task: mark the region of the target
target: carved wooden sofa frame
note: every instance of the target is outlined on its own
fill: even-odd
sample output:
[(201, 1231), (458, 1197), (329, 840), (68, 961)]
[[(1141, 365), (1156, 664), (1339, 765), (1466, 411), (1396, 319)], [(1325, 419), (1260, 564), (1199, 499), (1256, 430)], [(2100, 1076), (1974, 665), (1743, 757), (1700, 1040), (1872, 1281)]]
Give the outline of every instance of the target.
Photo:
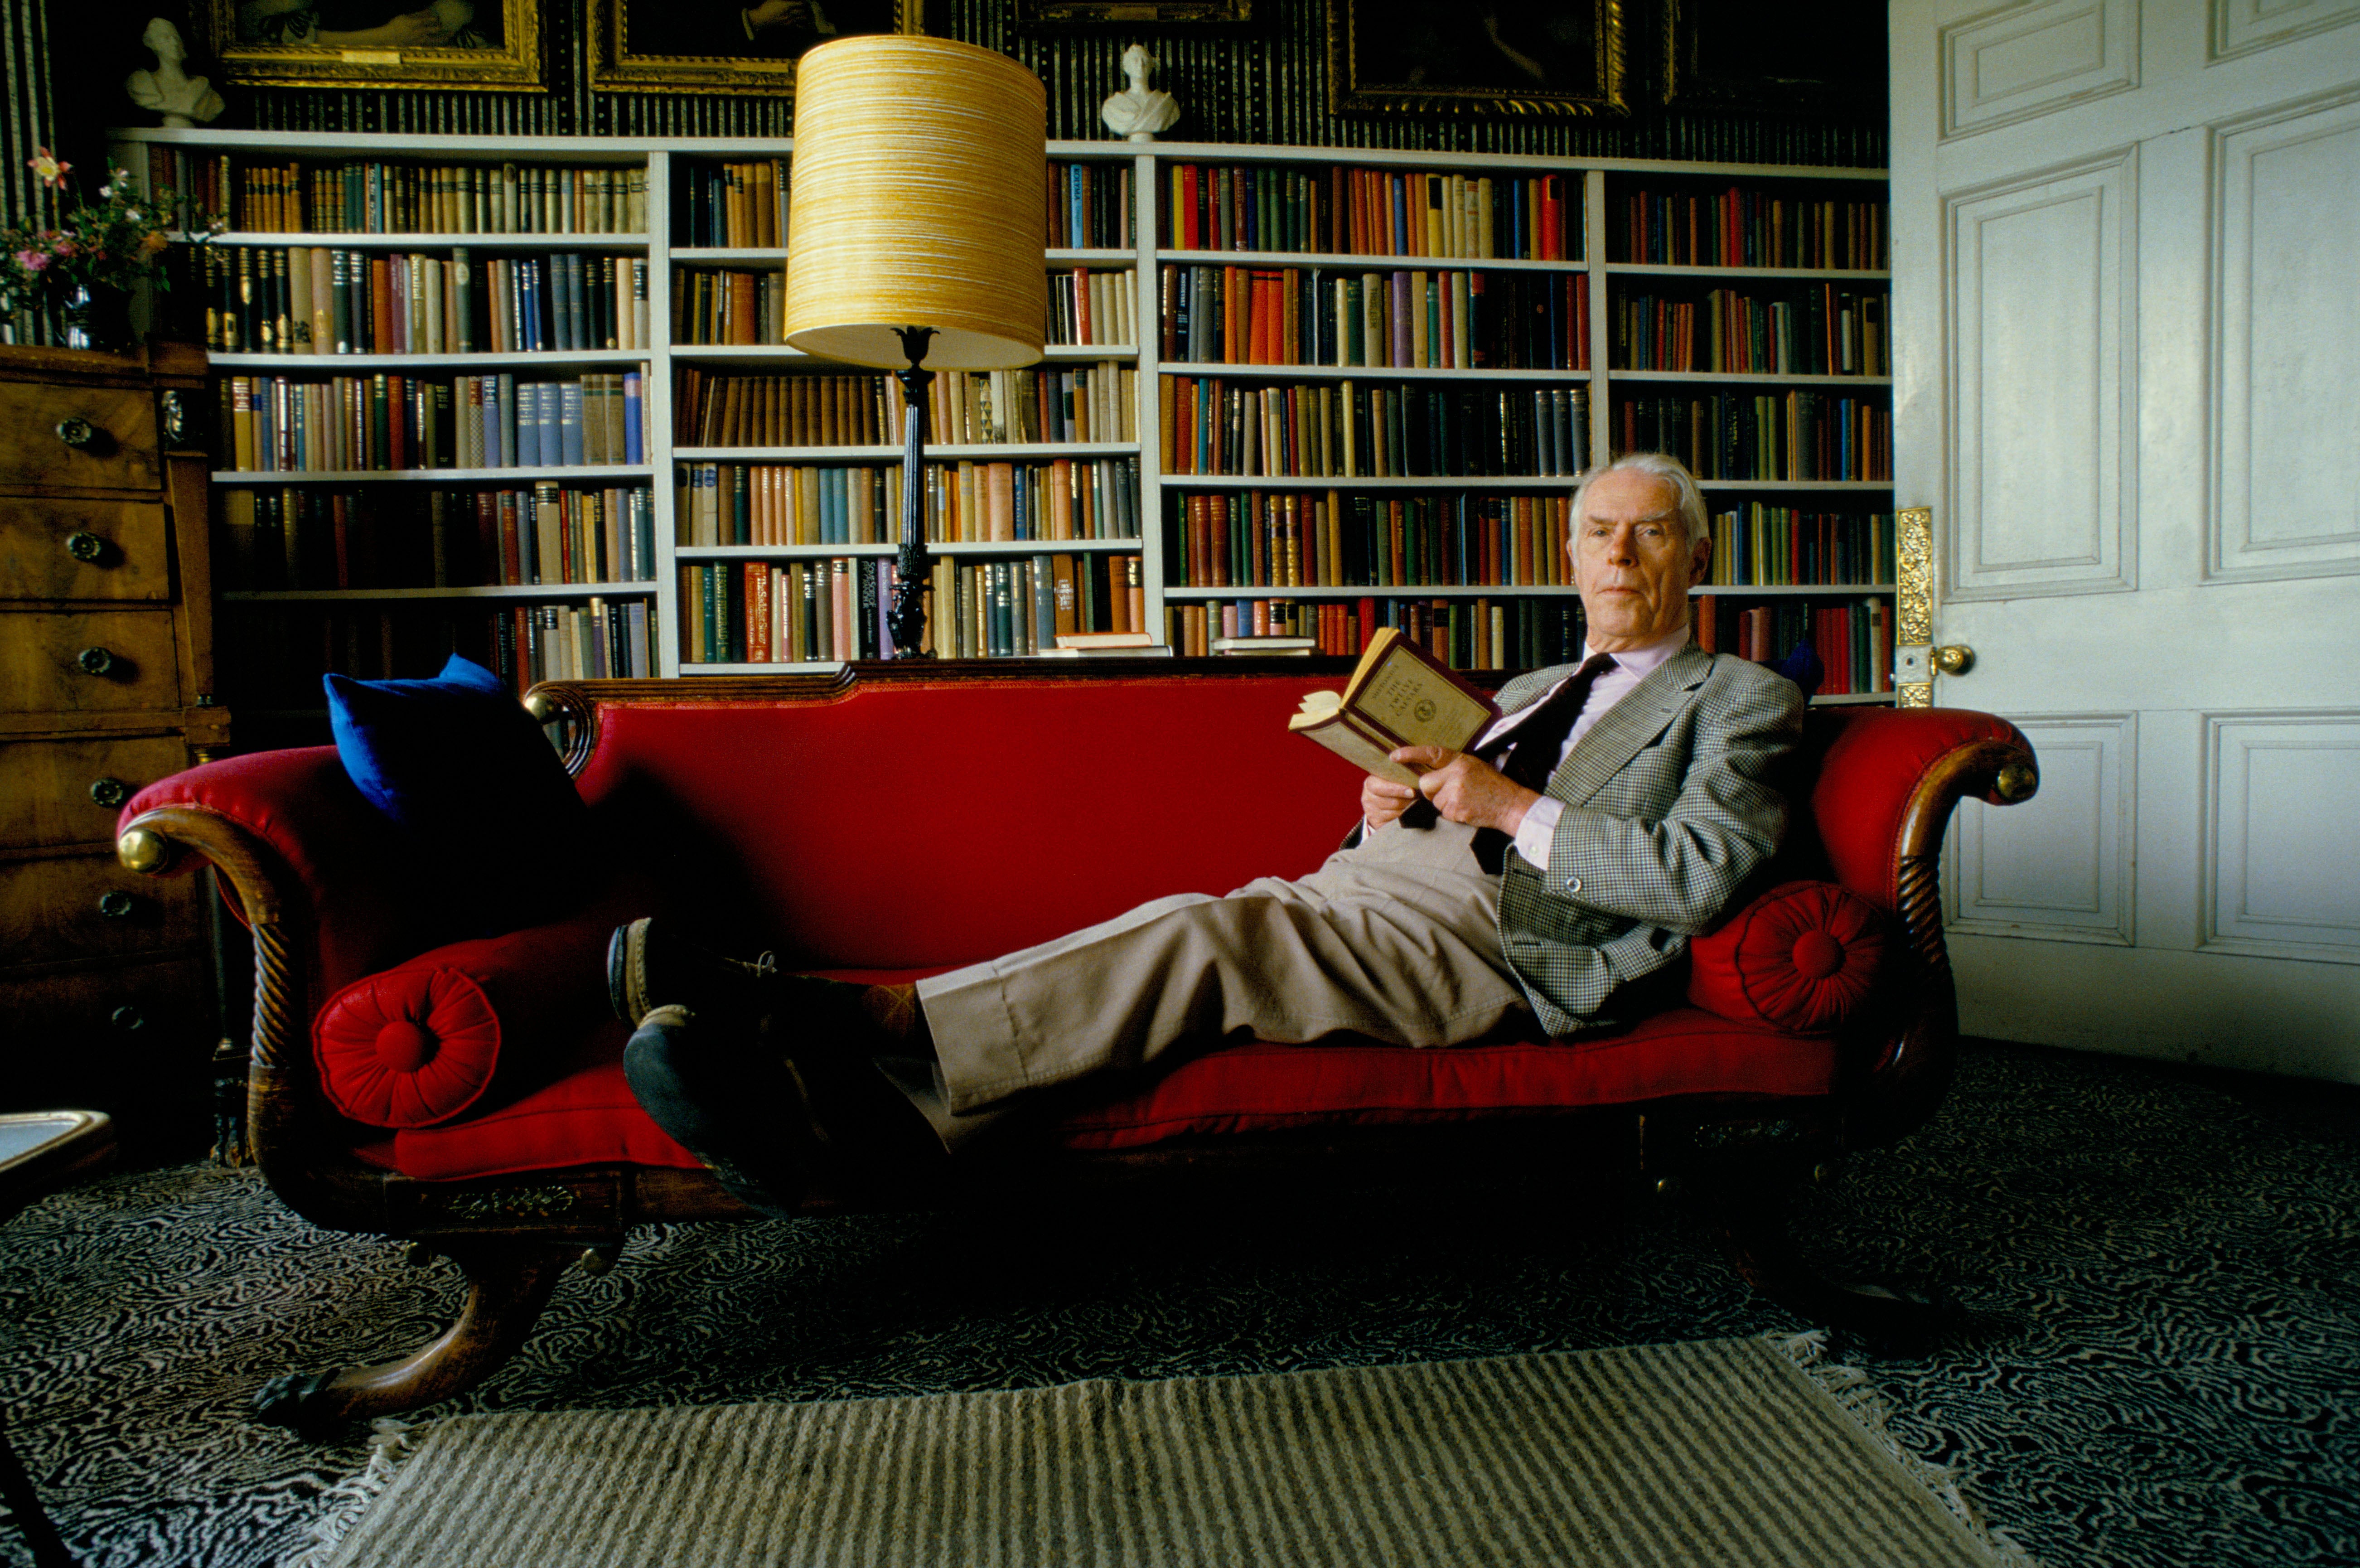
[[(386, 1364), (277, 1377), (255, 1399), (263, 1419), (321, 1436), (349, 1421), (419, 1407), (464, 1392), (499, 1367), (521, 1344), (568, 1266), (606, 1267), (634, 1224), (751, 1218), (705, 1172), (610, 1164), (457, 1181), (421, 1180), (366, 1165), (320, 1135), (333, 1124), (307, 1047), (310, 934), (322, 916), (271, 845), (223, 815), (196, 806), (160, 806), (126, 817), (117, 841), (121, 860), (138, 872), (188, 868), (188, 851), (210, 862), (252, 932), (256, 1003), (246, 1093), (248, 1149), (273, 1191), (299, 1214), (323, 1227), (399, 1238), (457, 1262), (467, 1280), (459, 1319), (432, 1343)], [(1625, 1171), (1642, 1188), (1701, 1202), (1736, 1269), (1761, 1292), (1809, 1320), (1897, 1340), (1926, 1332), (1933, 1309), (1904, 1294), (1838, 1288), (1804, 1265), (1786, 1239), (1783, 1211), (1800, 1184), (1825, 1180), (1846, 1152), (1886, 1145), (1922, 1124), (1936, 1108), (1953, 1072), (1957, 1043), (1954, 988), (1942, 935), (1938, 861), (1946, 825), (1959, 800), (2017, 803), (2038, 787), (2033, 754), (2008, 725), (1970, 714), (1981, 726), (1927, 762), (1910, 786), (1892, 847), (1888, 905), (1898, 923), (1899, 1009), (1874, 1059), (1855, 1061), (1824, 1099), (1627, 1104), (1475, 1128), (1487, 1153), (1563, 1146), (1568, 1126), (1628, 1153)], [(1451, 1147), (1454, 1129), (1429, 1126), (1199, 1137), (1117, 1152), (1018, 1145), (960, 1172), (961, 1183), (1045, 1179), (1074, 1187), (1226, 1171), (1280, 1180), (1368, 1159), (1395, 1167), (1407, 1150)], [(941, 672), (885, 664), (835, 676), (723, 677), (674, 682), (588, 682), (541, 685), (527, 701), (539, 716), (572, 723), (567, 765), (578, 773), (595, 748), (602, 712), (639, 702), (801, 702)], [(1098, 663), (1088, 669), (967, 665), (963, 684), (1172, 674), (1177, 661)], [(803, 1207), (814, 1215), (863, 1206), (846, 1195), (815, 1192)], [(1341, 661), (1295, 664), (1305, 675), (1342, 674)], [(1816, 723), (1843, 725), (1846, 716), (1819, 713)]]

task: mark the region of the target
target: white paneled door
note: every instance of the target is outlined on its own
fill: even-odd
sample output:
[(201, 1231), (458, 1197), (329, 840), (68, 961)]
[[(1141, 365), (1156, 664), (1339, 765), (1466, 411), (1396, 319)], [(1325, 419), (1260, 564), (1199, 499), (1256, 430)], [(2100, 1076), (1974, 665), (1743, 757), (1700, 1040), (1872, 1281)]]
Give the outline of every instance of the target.
[(1972, 651), (1963, 674), (1936, 674), (1933, 700), (2010, 717), (2042, 754), (2040, 794), (2019, 808), (1966, 808), (1950, 844), (1948, 915), (1966, 1030), (2005, 1038), (2360, 1080), (2360, 0), (1895, 0), (1891, 9), (1897, 504), (1934, 510), (1933, 642)]

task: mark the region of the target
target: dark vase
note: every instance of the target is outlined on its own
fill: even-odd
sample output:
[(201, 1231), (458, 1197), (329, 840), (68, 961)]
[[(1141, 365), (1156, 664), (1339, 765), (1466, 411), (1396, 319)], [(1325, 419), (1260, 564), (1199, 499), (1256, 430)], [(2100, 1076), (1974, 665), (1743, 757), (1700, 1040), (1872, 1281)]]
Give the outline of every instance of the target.
[(119, 351), (131, 347), (137, 340), (130, 315), (131, 297), (127, 291), (105, 284), (75, 285), (65, 294), (60, 310), (67, 348)]

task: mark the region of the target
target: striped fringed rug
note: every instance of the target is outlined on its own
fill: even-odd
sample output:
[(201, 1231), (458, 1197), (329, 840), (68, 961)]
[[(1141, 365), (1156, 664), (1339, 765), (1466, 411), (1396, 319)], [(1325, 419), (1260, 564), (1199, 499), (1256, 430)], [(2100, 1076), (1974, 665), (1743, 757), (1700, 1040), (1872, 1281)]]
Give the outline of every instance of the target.
[(2016, 1555), (1939, 1501), (1928, 1469), (1902, 1457), (1770, 1341), (1735, 1340), (1579, 1353), (1160, 1382), (1090, 1381), (1039, 1389), (833, 1402), (460, 1417), (428, 1428), (332, 1554), (333, 1568), (650, 1568), (693, 1564), (939, 1568), (1175, 1568), (1197, 1564), (1775, 1564), (1785, 1568), (1988, 1567)]

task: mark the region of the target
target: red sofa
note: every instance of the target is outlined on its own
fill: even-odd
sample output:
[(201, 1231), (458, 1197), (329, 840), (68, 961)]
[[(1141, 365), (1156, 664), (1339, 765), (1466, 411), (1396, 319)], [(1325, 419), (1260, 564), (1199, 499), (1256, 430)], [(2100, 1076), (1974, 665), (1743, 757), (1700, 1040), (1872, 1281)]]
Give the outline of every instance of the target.
[[(259, 753), (203, 765), (146, 788), (125, 809), (118, 850), (133, 869), (168, 874), (210, 859), (256, 942), (257, 982), (246, 1142), (277, 1194), (316, 1224), (409, 1237), (463, 1264), (472, 1285), (461, 1321), (432, 1346), (384, 1366), (290, 1375), (257, 1397), (265, 1416), (308, 1431), (443, 1398), (487, 1375), (519, 1344), (566, 1266), (607, 1260), (632, 1223), (748, 1215), (632, 1102), (618, 1066), (627, 1031), (605, 1011), (603, 946), (617, 921), (655, 911), (777, 950), (783, 966), (863, 978), (919, 976), (1050, 937), (1156, 895), (1312, 870), (1355, 813), (1358, 776), (1284, 728), (1305, 689), (1341, 679), (1330, 665), (984, 666), (867, 666), (846, 675), (543, 685), (529, 705), (571, 728), (567, 763), (591, 812), (587, 861), (553, 867), (584, 887), (553, 922), (453, 944), (432, 880), (401, 856), (329, 748)], [(1931, 1113), (1950, 1072), (1955, 1026), (1935, 874), (1940, 836), (1957, 799), (2022, 800), (2036, 787), (2032, 752), (2011, 725), (1963, 710), (1817, 711), (1794, 787), (1804, 807), (1775, 875), (1698, 945), (1686, 1003), (1606, 1034), (1422, 1052), (1365, 1044), (1218, 1048), (1011, 1140), (947, 1179), (983, 1182), (1011, 1168), (1076, 1183), (1147, 1167), (1333, 1162), (1454, 1135), (1546, 1146), (1609, 1116), (1633, 1132), (1641, 1179), (1704, 1192), (1747, 1277), (1810, 1316), (1897, 1331), (1907, 1304), (1827, 1287), (1786, 1251), (1775, 1211), (1787, 1182), (1853, 1147), (1891, 1141)], [(814, 1192), (814, 1213), (855, 1200)]]

